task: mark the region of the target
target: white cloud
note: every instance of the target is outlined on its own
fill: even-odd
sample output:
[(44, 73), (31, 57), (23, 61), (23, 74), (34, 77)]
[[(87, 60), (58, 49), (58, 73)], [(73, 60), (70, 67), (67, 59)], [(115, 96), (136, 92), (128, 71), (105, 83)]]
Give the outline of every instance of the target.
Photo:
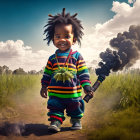
[(133, 3), (137, 0), (128, 0), (128, 3), (132, 4)]
[(130, 5), (126, 3), (122, 2), (124, 3), (117, 2), (119, 1), (114, 1), (113, 4), (113, 6), (111, 10), (116, 13), (114, 17), (111, 19), (102, 24), (102, 27), (101, 25), (99, 26), (96, 25), (95, 28), (96, 31), (100, 33), (103, 33), (105, 35), (109, 35), (109, 33), (110, 31), (110, 35), (114, 36), (115, 35), (119, 32), (124, 32), (122, 31), (128, 30), (129, 26), (135, 24), (133, 25), (138, 25), (140, 22), (140, 14), (138, 14), (140, 11), (140, 1), (136, 1), (133, 6), (134, 7), (130, 7)]
[(34, 70), (38, 71), (43, 67), (46, 65), (48, 57), (49, 57), (50, 53), (46, 51), (42, 50), (36, 51), (38, 52), (33, 52), (31, 47), (29, 46), (24, 46), (24, 42), (22, 40), (18, 40), (14, 42), (13, 40), (9, 40), (5, 42), (0, 42), (0, 64), (1, 66), (5, 65), (9, 66), (9, 68), (13, 70), (19, 68), (19, 67), (24, 69), (25, 71)]
[[(140, 13), (140, 0), (137, 0), (133, 5), (133, 7), (132, 8), (129, 4), (122, 2), (124, 3), (121, 3), (117, 1), (113, 1), (112, 8), (111, 10), (115, 13), (114, 17), (111, 19), (102, 24), (98, 23), (93, 27), (90, 29), (94, 32), (93, 33), (84, 35), (82, 42), (82, 47), (77, 49), (82, 53), (82, 54), (85, 59), (85, 60), (89, 66), (97, 67), (97, 63), (95, 63), (100, 61), (99, 57), (99, 53), (103, 51), (107, 48), (110, 47), (109, 44), (110, 40), (114, 37), (116, 37), (119, 32), (129, 31), (128, 30), (131, 24), (132, 25), (136, 25), (140, 24), (140, 14), (137, 13)], [(138, 63), (134, 65), (135, 67), (139, 67), (140, 69), (140, 65), (138, 64), (139, 61), (136, 62)], [(129, 3), (131, 2), (130, 0)]]

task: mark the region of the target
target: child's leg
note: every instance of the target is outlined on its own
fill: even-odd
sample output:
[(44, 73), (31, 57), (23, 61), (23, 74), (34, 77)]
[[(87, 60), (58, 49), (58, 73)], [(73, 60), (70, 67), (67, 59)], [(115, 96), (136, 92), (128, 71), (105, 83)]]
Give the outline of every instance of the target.
[(64, 113), (64, 107), (60, 100), (59, 99), (59, 98), (54, 97), (50, 97), (48, 101), (48, 104), (47, 108), (49, 109), (48, 116), (49, 116), (51, 117), (47, 120), (51, 121), (51, 124), (48, 129), (56, 132), (60, 131), (60, 127), (64, 120), (65, 120)]
[(62, 104), (60, 99), (56, 97), (50, 97), (48, 101), (48, 105), (47, 108), (49, 109), (48, 116), (50, 116), (49, 121), (53, 120), (57, 120), (61, 122), (62, 124), (65, 119), (64, 114), (64, 110), (65, 108), (63, 104)]
[(82, 129), (81, 120), (82, 116), (83, 118), (84, 109), (85, 107), (84, 102), (82, 98), (72, 98), (74, 99), (70, 99), (72, 100), (68, 102), (67, 105), (66, 109), (67, 115), (71, 117), (71, 123), (74, 125), (70, 128), (74, 130), (81, 129)]

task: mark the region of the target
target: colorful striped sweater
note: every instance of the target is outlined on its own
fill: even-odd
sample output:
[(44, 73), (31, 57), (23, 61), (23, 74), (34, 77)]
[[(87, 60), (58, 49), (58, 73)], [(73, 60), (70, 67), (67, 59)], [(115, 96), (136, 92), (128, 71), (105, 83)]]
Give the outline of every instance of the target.
[[(57, 61), (56, 59), (56, 55), (54, 54), (49, 57), (47, 64), (45, 68), (43, 76), (41, 80), (42, 85), (46, 85), (44, 86), (48, 87), (48, 95), (50, 96), (54, 96), (62, 98), (69, 98), (78, 97), (82, 96), (82, 87), (86, 86), (87, 85), (91, 86), (91, 85), (88, 69), (83, 58), (80, 53), (76, 51), (77, 52), (72, 52), (72, 54), (70, 56), (68, 63), (68, 70), (74, 72), (74, 78), (70, 81), (66, 80), (64, 84), (62, 81), (57, 81), (53, 78), (54, 74), (54, 71), (58, 69)], [(59, 50), (55, 50), (57, 51), (57, 57), (59, 64), (60, 67), (63, 67), (68, 55), (69, 55), (70, 50), (69, 50), (66, 52), (60, 52)]]

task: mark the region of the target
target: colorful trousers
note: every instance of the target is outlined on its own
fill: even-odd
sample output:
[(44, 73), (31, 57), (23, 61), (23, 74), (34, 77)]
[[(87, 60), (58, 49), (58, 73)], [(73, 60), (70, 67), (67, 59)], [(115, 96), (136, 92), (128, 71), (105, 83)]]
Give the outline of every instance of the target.
[(73, 98), (69, 98), (63, 99), (65, 98), (60, 98), (52, 96), (50, 96), (48, 101), (48, 105), (47, 108), (49, 109), (48, 116), (50, 116), (49, 121), (55, 120), (59, 120), (62, 124), (65, 119), (64, 114), (64, 110), (66, 110), (67, 116), (70, 116), (72, 118), (78, 118), (78, 119), (82, 118), (84, 111), (85, 106), (82, 97)]

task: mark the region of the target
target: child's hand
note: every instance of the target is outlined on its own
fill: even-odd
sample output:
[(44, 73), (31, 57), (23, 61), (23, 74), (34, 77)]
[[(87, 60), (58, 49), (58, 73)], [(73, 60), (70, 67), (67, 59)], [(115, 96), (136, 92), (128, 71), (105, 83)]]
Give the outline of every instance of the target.
[(94, 93), (91, 86), (86, 85), (85, 87), (84, 85), (84, 92), (85, 94), (89, 94), (93, 96)]
[(47, 87), (46, 86), (42, 86), (41, 91), (40, 89), (40, 94), (43, 98), (47, 98)]
[(85, 89), (84, 92), (86, 94), (94, 95), (94, 92), (93, 91), (87, 92)]

